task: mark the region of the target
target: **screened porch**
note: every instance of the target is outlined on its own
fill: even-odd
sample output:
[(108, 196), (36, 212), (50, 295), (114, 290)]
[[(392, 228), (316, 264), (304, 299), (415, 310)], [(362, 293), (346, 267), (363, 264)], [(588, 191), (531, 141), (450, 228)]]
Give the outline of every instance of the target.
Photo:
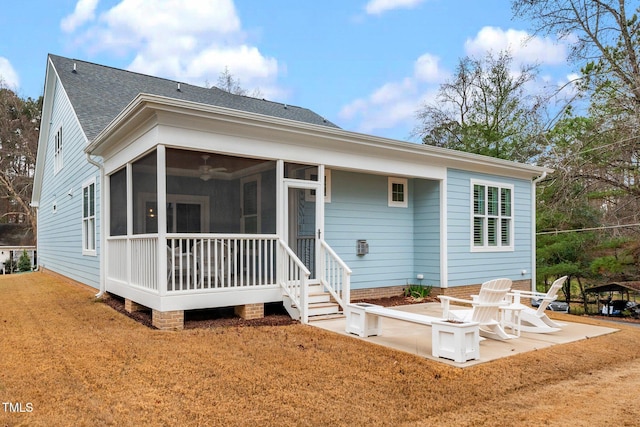
[[(106, 282), (108, 292), (133, 294), (139, 300), (147, 295), (168, 296), (193, 296), (186, 308), (210, 307), (240, 304), (251, 298), (264, 302), (281, 300), (284, 292), (300, 300), (308, 282), (316, 279), (342, 301), (344, 292), (348, 292), (348, 269), (325, 243), (316, 238), (320, 224), (317, 220), (319, 210), (315, 196), (319, 178), (318, 166), (159, 147), (108, 175), (106, 182), (107, 193)], [(246, 291), (261, 291), (251, 297)], [(194, 297), (209, 295), (199, 301)], [(214, 298), (213, 293), (226, 296)]]

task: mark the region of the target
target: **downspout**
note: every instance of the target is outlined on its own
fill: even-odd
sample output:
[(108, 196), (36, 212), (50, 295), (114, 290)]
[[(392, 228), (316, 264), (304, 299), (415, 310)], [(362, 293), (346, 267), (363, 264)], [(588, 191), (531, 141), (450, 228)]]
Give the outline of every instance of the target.
[(541, 176), (536, 179), (532, 181), (531, 200), (531, 210), (532, 214), (531, 223), (532, 249), (531, 286), (531, 291), (536, 292), (537, 275), (536, 277), (537, 270), (536, 266), (537, 262), (536, 251), (537, 247), (536, 242), (536, 209), (536, 192), (537, 184), (543, 180), (547, 177), (547, 173), (548, 172), (544, 171)]
[(105, 292), (104, 262), (105, 252), (105, 230), (103, 229), (104, 221), (103, 223), (104, 215), (104, 196), (105, 198), (104, 189), (104, 168), (102, 164), (92, 159), (90, 153), (86, 151), (86, 158), (88, 162), (98, 168), (100, 172), (100, 209), (101, 221), (100, 244), (100, 257), (99, 261), (100, 269), (100, 279), (99, 292), (94, 296), (97, 298), (101, 298)]

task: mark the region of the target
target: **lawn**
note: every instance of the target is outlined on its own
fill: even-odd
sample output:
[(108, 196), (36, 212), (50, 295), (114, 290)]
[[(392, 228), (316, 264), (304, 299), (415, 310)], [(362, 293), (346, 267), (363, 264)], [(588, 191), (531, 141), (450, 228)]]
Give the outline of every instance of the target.
[[(640, 327), (620, 326), (620, 332), (501, 359), (464, 369), (453, 367), (300, 324), (277, 326), (230, 326), (169, 332), (150, 329), (95, 300), (92, 291), (43, 273), (0, 276), (0, 426), (200, 425), (242, 426), (435, 425), (635, 425), (640, 414), (636, 400), (640, 377)], [(579, 317), (572, 319), (611, 327), (610, 323)]]

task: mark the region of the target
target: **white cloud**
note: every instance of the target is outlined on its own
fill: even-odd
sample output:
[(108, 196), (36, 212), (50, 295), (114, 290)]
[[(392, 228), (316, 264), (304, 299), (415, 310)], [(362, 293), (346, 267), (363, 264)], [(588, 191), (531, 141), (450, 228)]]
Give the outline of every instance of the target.
[[(361, 97), (343, 106), (338, 117), (360, 132), (382, 134), (391, 130), (397, 133), (397, 129), (411, 129), (416, 125), (416, 112), (426, 103), (436, 103), (439, 87), (451, 76), (448, 70), (442, 66), (440, 58), (426, 52), (415, 60), (412, 70), (407, 72), (408, 77), (382, 84), (367, 96)], [(473, 37), (466, 41), (463, 54), (480, 58), (491, 51), (495, 53), (508, 49), (513, 57), (514, 73), (518, 72), (519, 66), (523, 64), (540, 64), (548, 72), (552, 72), (565, 65), (570, 44), (576, 40), (571, 38), (560, 41), (546, 37), (530, 36), (527, 32), (510, 29), (506, 30), (488, 26), (483, 28)], [(556, 78), (545, 76), (529, 84), (526, 89), (533, 94), (540, 93), (550, 88), (557, 88), (567, 84), (571, 76)], [(406, 2), (384, 1), (370, 1), (368, 6), (380, 8), (375, 10), (384, 11), (383, 6), (398, 6)], [(568, 85), (563, 93), (570, 93), (572, 85)]]
[(384, 84), (375, 90), (367, 97), (357, 99), (343, 107), (338, 115), (341, 119), (349, 121), (357, 121), (357, 131), (371, 133), (400, 126), (412, 128), (415, 123), (415, 113), (425, 101), (435, 99), (439, 84), (443, 82), (449, 74), (439, 66), (439, 58), (428, 53), (419, 57), (414, 63), (413, 71), (411, 75), (400, 80)]
[(200, 85), (207, 83), (215, 84), (220, 73), (227, 67), (234, 77), (240, 79), (242, 87), (250, 91), (258, 86), (264, 95), (282, 94), (275, 82), (279, 71), (283, 69), (276, 59), (262, 54), (257, 47), (247, 44), (233, 0), (165, 0), (161, 2), (154, 0), (121, 0), (118, 4), (100, 15), (96, 21), (78, 37), (87, 51), (106, 51), (124, 55), (133, 55), (134, 59), (128, 68), (133, 71), (174, 79)]
[(534, 63), (550, 65), (556, 65), (564, 63), (567, 57), (567, 46), (566, 42), (559, 42), (547, 37), (542, 38), (537, 36), (532, 36), (525, 31), (511, 29), (505, 30), (496, 27), (486, 26), (481, 29), (473, 39), (468, 39), (465, 43), (465, 50), (468, 55), (473, 56), (480, 57), (491, 51), (496, 52), (506, 50), (510, 52), (516, 64), (530, 64)]
[(422, 55), (421, 55), (415, 63), (414, 70), (414, 74), (416, 78), (422, 81), (431, 83), (436, 82), (441, 82), (446, 75), (440, 67), (439, 64), (440, 59), (436, 56), (427, 53)]
[(0, 57), (0, 86), (5, 86), (12, 89), (15, 89), (19, 87), (20, 81), (17, 73), (11, 64), (9, 60), (3, 57)]
[(62, 19), (60, 26), (63, 31), (68, 33), (72, 32), (77, 28), (85, 23), (95, 19), (95, 10), (99, 0), (78, 0), (74, 12)]
[(376, 14), (378, 15), (390, 10), (401, 8), (414, 8), (425, 0), (370, 0), (365, 7), (367, 14)]

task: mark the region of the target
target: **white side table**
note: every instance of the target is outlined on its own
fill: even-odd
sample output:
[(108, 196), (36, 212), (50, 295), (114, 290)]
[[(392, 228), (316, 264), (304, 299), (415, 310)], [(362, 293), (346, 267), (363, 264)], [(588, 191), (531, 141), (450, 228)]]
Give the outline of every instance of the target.
[(500, 307), (501, 319), (501, 325), (503, 328), (508, 327), (516, 337), (520, 337), (521, 331), (521, 312), (526, 308), (524, 305), (517, 303), (512, 304), (503, 306)]

